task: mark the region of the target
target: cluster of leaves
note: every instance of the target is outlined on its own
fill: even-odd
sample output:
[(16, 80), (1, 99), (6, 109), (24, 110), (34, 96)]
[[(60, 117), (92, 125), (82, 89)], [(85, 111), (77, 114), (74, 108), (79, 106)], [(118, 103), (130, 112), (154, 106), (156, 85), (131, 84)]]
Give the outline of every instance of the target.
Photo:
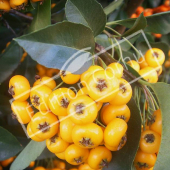
[[(121, 20), (121, 12), (123, 0), (111, 2), (104, 10), (101, 5), (95, 0), (62, 0), (51, 10), (51, 0), (45, 0), (42, 6), (38, 4), (35, 7), (33, 20), (30, 26), (24, 19), (24, 21), (17, 18), (13, 28), (19, 36), (20, 34), (20, 28), (24, 28), (24, 35), (17, 37), (12, 36), (8, 38), (14, 38), (12, 42), (0, 57), (0, 82), (4, 87), (3, 83), (13, 72), (16, 73), (25, 75), (31, 79), (35, 73), (30, 71), (30, 67), (35, 65), (37, 62), (49, 68), (65, 69), (80, 74), (88, 68), (92, 64), (91, 57), (95, 52), (95, 42), (107, 48), (114, 42), (114, 39), (102, 34), (102, 33), (106, 26), (110, 26), (113, 28), (118, 25), (124, 25), (128, 30), (122, 35), (117, 35), (117, 37), (125, 37), (140, 50), (144, 53), (148, 47), (140, 30), (145, 31), (145, 35), (150, 41), (152, 47), (160, 47), (165, 53), (167, 55), (169, 48), (165, 42), (167, 41), (155, 43), (150, 33), (151, 32), (165, 34), (169, 34), (170, 23), (168, 22), (170, 18), (170, 13), (168, 12), (154, 15), (146, 18), (141, 14), (138, 19), (125, 19)], [(22, 150), (23, 150), (12, 165), (10, 170), (17, 170), (26, 168), (29, 164), (29, 163), (37, 158), (45, 148), (45, 143), (43, 142), (39, 143), (32, 141), (23, 149), (17, 140), (13, 135), (3, 128), (0, 128), (0, 150), (3, 152), (0, 155), (0, 161), (15, 155)], [(141, 128), (141, 120), (139, 111), (133, 99), (128, 104), (131, 111), (131, 118), (128, 125), (128, 141), (124, 148), (119, 151), (113, 153), (113, 160), (109, 165), (108, 170), (114, 169), (131, 169), (133, 165), (133, 161), (137, 151), (140, 138)], [(168, 129), (169, 112), (170, 106), (165, 102), (170, 100), (170, 95), (166, 94), (170, 89), (169, 85), (162, 83), (151, 84), (147, 83), (154, 91), (158, 99), (162, 111), (163, 119), (163, 131), (162, 142), (156, 165), (154, 169), (168, 169), (168, 162), (170, 158), (168, 145), (170, 133)], [(133, 57), (134, 52), (131, 46), (125, 41), (119, 40), (120, 45), (124, 56)], [(23, 52), (23, 48), (29, 55), (21, 65), (20, 60)], [(137, 76), (138, 76), (133, 69), (128, 70)], [(6, 31), (2, 30), (0, 33), (5, 36)], [(28, 11), (33, 8), (30, 3), (30, 8), (26, 9)], [(9, 14), (3, 17), (8, 20)], [(115, 51), (118, 51), (119, 47), (115, 46)], [(0, 90), (3, 95), (2, 96), (6, 95), (4, 91)], [(51, 24), (53, 20), (58, 23)], [(110, 21), (107, 24), (107, 19)]]

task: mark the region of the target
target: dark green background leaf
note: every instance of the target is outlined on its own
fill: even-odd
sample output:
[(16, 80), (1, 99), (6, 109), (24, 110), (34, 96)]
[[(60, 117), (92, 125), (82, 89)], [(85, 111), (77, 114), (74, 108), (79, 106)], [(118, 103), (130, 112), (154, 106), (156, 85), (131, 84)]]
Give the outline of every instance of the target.
[(144, 29), (147, 25), (147, 23), (146, 19), (143, 15), (143, 12), (137, 19), (132, 27), (121, 36), (125, 36), (124, 37), (132, 34), (142, 29), (143, 31)]
[(66, 17), (68, 20), (68, 21), (76, 23), (80, 23), (84, 25), (90, 27), (93, 32), (94, 36), (96, 36), (101, 33), (104, 29), (106, 22), (106, 16), (101, 5), (95, 0), (82, 0), (84, 1), (76, 0), (68, 0), (65, 7)]
[(0, 83), (1, 83), (12, 74), (12, 73), (18, 66), (20, 62), (20, 61), (23, 51), (18, 45), (17, 43), (12, 41), (10, 45), (8, 47), (2, 55), (1, 53), (0, 60)]
[(10, 170), (22, 170), (29, 166), (30, 162), (36, 160), (38, 156), (42, 153), (46, 146), (46, 145), (45, 141), (41, 142), (36, 142), (32, 140), (33, 141), (30, 141), (28, 145), (24, 148), (24, 150), (20, 153), (12, 164), (10, 168)]
[(17, 153), (21, 151), (22, 147), (16, 138), (9, 132), (5, 129), (1, 127), (0, 128), (0, 160), (4, 160), (16, 155)]
[[(36, 32), (30, 33), (32, 34), (25, 35), (14, 40), (18, 42), (18, 44), (21, 46), (26, 50), (31, 57), (39, 63), (49, 68), (53, 68), (62, 69), (70, 71), (74, 73), (80, 74), (88, 68), (91, 64), (91, 60), (89, 60), (90, 54), (88, 51), (93, 52), (94, 50), (94, 38), (91, 30), (87, 27), (81, 24), (77, 24), (69, 22), (62, 22), (64, 23), (59, 23), (45, 28)], [(83, 50), (88, 47), (88, 50)], [(70, 59), (69, 61), (67, 60)]]
[(138, 148), (141, 132), (141, 120), (139, 111), (133, 99), (132, 98), (128, 105), (131, 111), (131, 117), (128, 123), (127, 138), (127, 142), (125, 146), (119, 151), (113, 152), (113, 158), (111, 164), (110, 162), (108, 168), (104, 168), (104, 170), (114, 170), (112, 169), (119, 170), (131, 170), (132, 165)]
[(38, 30), (47, 26), (51, 24), (51, 0), (44, 0), (43, 5), (38, 4), (36, 15), (35, 15), (30, 27), (28, 28), (27, 32), (32, 32)]
[(123, 0), (119, 0), (111, 2), (107, 7), (104, 8), (104, 10), (105, 14), (108, 15), (111, 13), (123, 3)]
[[(170, 32), (170, 21), (169, 23), (170, 17), (170, 12), (162, 12), (164, 13), (160, 13), (156, 14), (146, 17), (147, 21), (147, 27), (145, 29), (146, 32), (150, 32), (157, 33), (166, 34)], [(134, 24), (136, 20), (137, 19), (126, 19), (124, 20), (119, 20), (107, 23), (107, 25), (123, 25), (127, 27), (127, 28), (131, 28)]]

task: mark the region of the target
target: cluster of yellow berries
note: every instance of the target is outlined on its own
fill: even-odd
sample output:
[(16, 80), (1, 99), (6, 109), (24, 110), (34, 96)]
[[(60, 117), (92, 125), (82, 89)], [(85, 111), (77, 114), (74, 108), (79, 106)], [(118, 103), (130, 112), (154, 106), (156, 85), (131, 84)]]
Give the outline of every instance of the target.
[[(75, 89), (74, 86), (69, 88), (62, 87), (58, 87), (53, 79), (49, 77), (44, 77), (36, 76), (36, 80), (31, 89), (29, 82), (25, 77), (18, 75), (12, 77), (9, 82), (9, 93), (13, 96), (14, 100), (11, 105), (11, 108), (13, 112), (13, 117), (18, 119), (19, 122), (23, 124), (27, 124), (27, 133), (30, 138), (38, 142), (46, 140), (47, 148), (59, 158), (65, 160), (72, 165), (79, 165), (86, 162), (92, 169), (100, 169), (108, 165), (108, 164), (112, 159), (112, 155), (111, 151), (118, 151), (124, 146), (127, 140), (127, 123), (130, 117), (130, 111), (127, 105), (132, 96), (132, 89), (130, 85), (123, 77), (123, 67), (120, 63), (114, 62), (109, 65), (105, 70), (101, 67), (96, 65), (90, 66), (89, 69), (79, 76), (66, 71), (60, 71), (59, 75), (65, 84), (74, 84), (80, 82), (83, 87), (79, 90)], [(31, 103), (38, 111), (35, 115), (31, 106), (26, 99), (30, 98)], [(101, 117), (101, 123), (99, 120)]]
[(138, 61), (132, 60), (128, 61), (127, 63), (135, 70), (147, 81), (151, 83), (156, 83), (158, 81), (158, 77), (162, 72), (162, 66), (165, 60), (165, 56), (164, 52), (160, 49), (156, 48), (151, 48), (153, 49), (150, 49), (146, 52), (145, 57), (141, 57)]
[[(36, 170), (67, 170), (66, 167), (66, 166), (65, 162), (58, 160), (54, 160), (53, 163), (53, 168), (45, 168), (41, 166), (39, 166), (33, 169)], [(95, 170), (91, 168), (90, 168), (88, 164), (86, 163), (82, 164), (77, 167), (71, 168), (68, 170)]]
[(38, 64), (36, 66), (36, 74), (40, 76), (41, 77), (47, 76), (48, 77), (52, 77), (58, 74), (59, 72), (59, 70), (57, 69), (50, 68), (46, 68), (45, 66)]
[(147, 124), (145, 127), (145, 131), (143, 128), (141, 135), (141, 137), (139, 145), (139, 149), (136, 155), (136, 157), (134, 161), (134, 164), (137, 170), (153, 170), (153, 168), (156, 162), (158, 151), (159, 153), (159, 149), (161, 141), (162, 127), (162, 121), (161, 110), (159, 109), (155, 111), (154, 112), (151, 119)]
[[(2, 11), (7, 12), (12, 8), (13, 9), (19, 10), (23, 10), (27, 4), (28, 2), (28, 0), (0, 0), (0, 10), (4, 10)], [(30, 1), (35, 2), (40, 1), (40, 2), (43, 0), (32, 0)]]

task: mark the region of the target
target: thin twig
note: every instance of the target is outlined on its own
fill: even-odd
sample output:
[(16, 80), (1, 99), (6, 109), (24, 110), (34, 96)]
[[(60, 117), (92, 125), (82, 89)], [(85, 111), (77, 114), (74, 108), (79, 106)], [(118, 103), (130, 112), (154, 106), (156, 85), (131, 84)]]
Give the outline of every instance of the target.
[(17, 36), (17, 34), (15, 32), (6, 20), (3, 18), (3, 20), (7, 28), (13, 33), (16, 38)]
[(26, 15), (22, 13), (12, 9), (12, 10), (9, 11), (9, 13), (12, 13), (24, 18), (29, 20), (33, 20), (33, 17), (29, 16)]

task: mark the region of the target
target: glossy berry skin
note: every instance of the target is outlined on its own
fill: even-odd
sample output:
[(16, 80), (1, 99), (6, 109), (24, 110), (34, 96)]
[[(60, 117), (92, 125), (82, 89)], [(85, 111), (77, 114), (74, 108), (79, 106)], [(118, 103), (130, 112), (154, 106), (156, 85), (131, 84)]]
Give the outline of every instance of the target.
[(77, 98), (72, 100), (68, 106), (67, 113), (70, 117), (71, 121), (76, 124), (81, 125), (91, 123), (96, 119), (98, 112), (98, 110), (95, 102), (89, 97), (85, 95), (81, 95), (83, 96), (78, 96)]
[(107, 167), (109, 162), (110, 162), (112, 158), (112, 154), (111, 151), (109, 151), (106, 147), (102, 146), (99, 146), (91, 150), (87, 161), (88, 165), (93, 169), (98, 169), (102, 168)]
[(33, 140), (37, 142), (40, 142), (44, 140), (40, 138), (35, 135), (32, 131), (30, 126), (30, 122), (27, 126), (27, 135)]
[(109, 105), (106, 106), (104, 110), (102, 110), (101, 115), (101, 119), (104, 124), (107, 125), (114, 119), (116, 118), (120, 118), (127, 122), (128, 122), (130, 118), (130, 113), (131, 115), (129, 107), (126, 105), (122, 105), (118, 106), (109, 104)]
[(164, 52), (160, 49), (156, 48), (151, 48), (153, 49), (150, 49), (146, 52), (145, 57), (146, 62), (147, 62), (150, 67), (155, 67), (159, 66), (163, 64), (165, 60), (165, 56)]
[(139, 58), (138, 63), (140, 65), (140, 69), (142, 69), (146, 67), (148, 67), (148, 65), (144, 57), (140, 57), (142, 58)]
[(37, 166), (39, 167), (34, 168), (34, 170), (47, 170), (43, 167), (41, 166)]
[(155, 154), (150, 154), (143, 152), (140, 150), (138, 150), (138, 151), (135, 158), (134, 163), (135, 166), (137, 170), (146, 170), (154, 166), (156, 162), (157, 157), (156, 156)]
[(25, 101), (21, 102), (16, 100), (17, 101), (13, 101), (11, 105), (11, 108), (13, 112), (13, 116), (15, 116), (18, 121), (22, 124), (26, 124), (30, 122), (32, 117), (34, 114), (34, 112), (32, 108), (27, 101)]
[(162, 66), (158, 66), (157, 68), (156, 66), (156, 71), (158, 76), (162, 73), (163, 69), (162, 71)]
[(20, 61), (21, 62), (23, 62), (28, 54), (26, 53), (28, 52), (24, 52)]
[(6, 167), (14, 161), (14, 157), (11, 157), (7, 159), (0, 162), (3, 167)]
[(161, 110), (159, 109), (157, 110), (153, 113), (153, 114), (149, 128), (151, 129), (149, 130), (152, 130), (156, 132), (160, 135), (162, 134), (162, 119)]
[[(81, 88), (77, 93), (77, 96), (84, 95), (90, 96), (88, 94), (88, 92), (87, 87), (85, 87)], [(103, 104), (104, 103), (95, 101), (96, 105), (97, 105), (98, 111), (100, 110)]]
[(52, 90), (56, 87), (56, 83), (52, 78), (45, 76), (39, 79), (34, 82), (33, 86), (41, 85), (45, 85), (51, 89)]
[(2, 10), (9, 11), (11, 8), (8, 0), (0, 0), (0, 10)]
[(46, 85), (42, 85), (40, 86), (36, 86), (31, 89), (30, 98), (31, 102), (34, 107), (40, 111), (44, 111), (49, 110), (48, 101), (49, 101), (49, 97), (52, 92), (52, 90), (48, 87)]
[(72, 131), (75, 125), (71, 120), (70, 118), (67, 118), (63, 120), (60, 122), (60, 135), (63, 140), (69, 143), (73, 143), (72, 136)]
[(60, 71), (61, 70), (50, 68), (49, 67), (46, 71), (46, 76), (51, 77), (58, 76)]
[(128, 64), (137, 72), (139, 72), (140, 68), (140, 65), (138, 64), (139, 63), (134, 60), (131, 60), (126, 63)]
[(106, 69), (108, 71), (109, 71), (114, 74), (115, 77), (120, 78), (123, 76), (123, 66), (119, 63), (115, 63), (117, 62), (113, 63), (112, 63), (109, 65), (108, 66)]
[(57, 134), (55, 135), (51, 138), (46, 140), (46, 145), (49, 151), (53, 153), (59, 153), (64, 152), (69, 145), (70, 144), (66, 142), (59, 136), (61, 135)]
[(131, 86), (125, 79), (121, 78), (119, 80), (119, 90), (117, 94), (113, 100), (109, 102), (111, 103), (109, 104), (116, 105), (122, 105), (127, 104), (130, 100), (132, 96), (132, 90)]
[(24, 101), (28, 99), (30, 94), (30, 85), (28, 80), (23, 76), (19, 75), (16, 75), (12, 77), (9, 82), (9, 90), (8, 90), (11, 95), (12, 95), (14, 99), (20, 101)]
[(89, 85), (87, 83), (88, 78), (96, 72), (96, 71), (103, 70), (103, 68), (97, 65), (92, 65), (94, 66), (90, 66), (88, 70), (81, 74), (81, 83), (84, 87)]
[(156, 83), (158, 81), (158, 77), (157, 73), (155, 69), (151, 67), (146, 67), (142, 69), (139, 71), (139, 73), (144, 79), (150, 83)]
[(161, 141), (161, 138), (159, 134), (151, 130), (147, 130), (143, 132), (142, 132), (140, 141), (139, 146), (141, 150), (142, 151), (146, 153), (153, 154), (153, 153), (157, 153), (159, 150), (160, 145)]
[(74, 144), (70, 145), (65, 151), (65, 158), (68, 163), (72, 165), (78, 165), (83, 163), (86, 162), (87, 159), (89, 154), (89, 150), (82, 148), (79, 147)]
[(75, 98), (75, 93), (71, 90), (68, 88), (61, 88), (57, 89), (50, 94), (49, 99), (49, 100), (48, 104), (51, 111), (55, 114), (59, 116), (66, 116), (67, 114), (67, 109), (69, 104), (71, 100)]
[(58, 132), (59, 124), (57, 117), (52, 113), (50, 112), (45, 111), (47, 112), (39, 112), (34, 115), (31, 122), (30, 121), (30, 126), (33, 133), (39, 138), (44, 139), (44, 140), (52, 137)]
[(28, 2), (28, 0), (10, 0), (10, 4), (11, 8), (16, 9), (18, 8), (16, 7), (23, 5), (23, 8)]
[(104, 141), (106, 145), (113, 147), (117, 147), (119, 151), (119, 148), (121, 148), (121, 145), (127, 140), (121, 141), (123, 140), (127, 130), (127, 124), (124, 120), (117, 118), (113, 119), (106, 127), (104, 133)]
[[(45, 76), (46, 74), (47, 68), (39, 64), (37, 64), (36, 67), (36, 74), (40, 76), (41, 77)], [(50, 75), (49, 77), (51, 77)], [(48, 75), (47, 74), (47, 76), (48, 76)]]
[[(97, 169), (92, 169), (89, 165), (85, 163), (85, 164), (81, 164), (79, 167), (78, 170), (97, 170)], [(99, 170), (99, 169), (98, 170)]]
[(65, 160), (65, 150), (64, 152), (54, 154), (60, 159)]
[(74, 84), (78, 82), (80, 78), (80, 75), (72, 74), (71, 72), (65, 71), (60, 71), (60, 75), (62, 80), (63, 80), (64, 83), (69, 84)]
[(118, 79), (110, 72), (109, 71), (101, 70), (103, 71), (98, 71), (94, 73), (94, 74), (90, 76), (87, 82), (88, 86), (88, 88), (87, 86), (89, 96), (94, 100), (98, 102), (108, 102), (112, 100), (116, 95), (118, 93), (119, 85)]
[(89, 123), (91, 124), (81, 125), (77, 125), (73, 128), (72, 133), (72, 137), (74, 144), (75, 144), (80, 147), (85, 148), (93, 148), (101, 144), (103, 140), (103, 131), (101, 127), (94, 123)]
[(35, 163), (35, 161), (32, 161), (29, 166), (30, 168), (34, 167)]

